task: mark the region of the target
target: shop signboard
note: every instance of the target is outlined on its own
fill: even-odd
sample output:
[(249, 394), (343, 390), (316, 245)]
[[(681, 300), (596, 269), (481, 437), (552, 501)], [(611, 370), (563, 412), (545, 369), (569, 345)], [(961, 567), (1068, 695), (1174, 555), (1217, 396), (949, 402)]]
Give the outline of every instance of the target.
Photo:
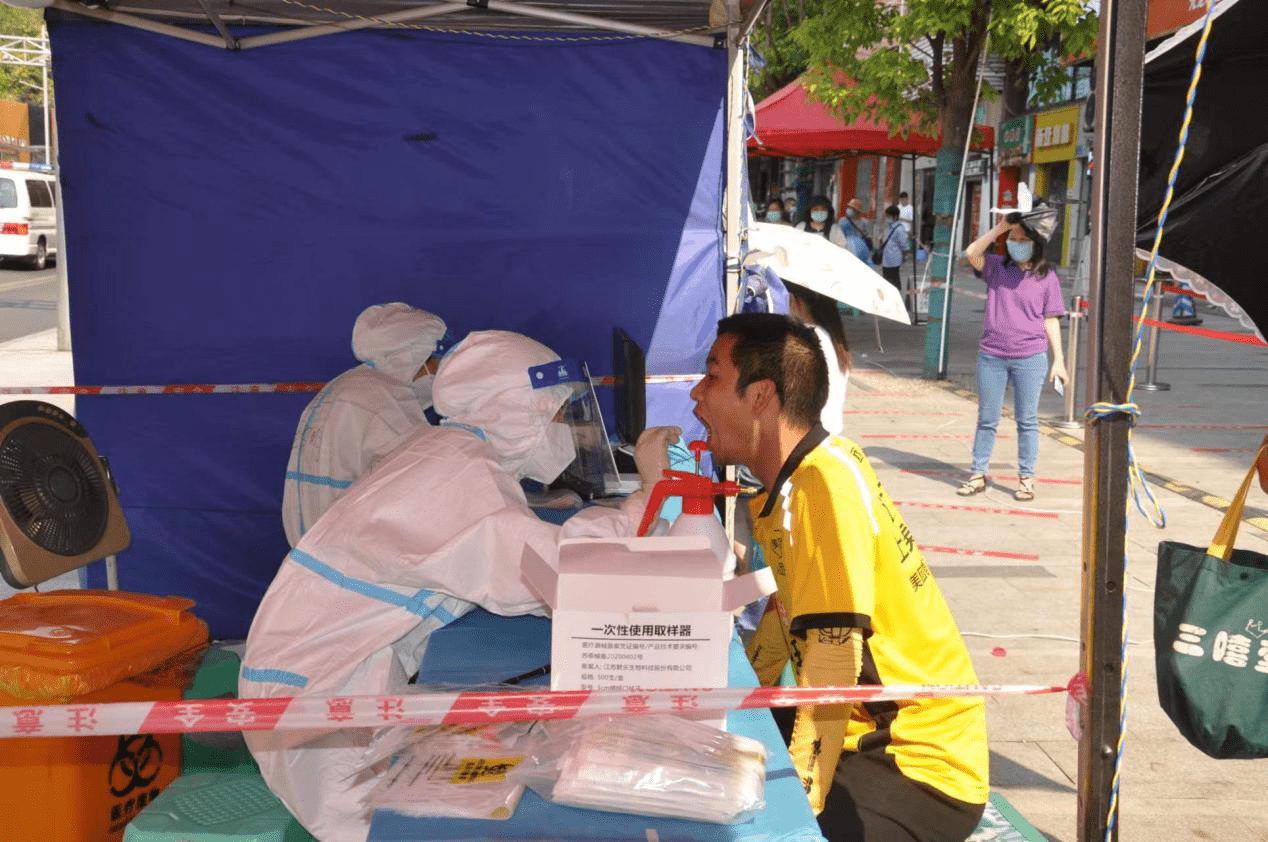
[(1033, 117), (1028, 114), (1003, 121), (999, 126), (997, 147), (1001, 166), (1013, 166), (1029, 162), (1029, 155), (1031, 150)]
[(1034, 118), (1033, 154), (1032, 159), (1036, 164), (1070, 160), (1076, 157), (1079, 135), (1080, 105), (1074, 105), (1039, 113)]

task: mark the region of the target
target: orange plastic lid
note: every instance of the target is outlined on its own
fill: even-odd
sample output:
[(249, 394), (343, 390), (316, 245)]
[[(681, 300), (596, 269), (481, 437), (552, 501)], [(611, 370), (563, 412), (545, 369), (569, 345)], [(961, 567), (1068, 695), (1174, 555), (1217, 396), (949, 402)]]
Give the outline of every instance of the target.
[(129, 677), (144, 673), (184, 652), (206, 645), (207, 625), (188, 611), (195, 604), (188, 598), (93, 590), (65, 590), (43, 593), (19, 594), (0, 602), (0, 704), (8, 698), (30, 701), (74, 698), (103, 688)]

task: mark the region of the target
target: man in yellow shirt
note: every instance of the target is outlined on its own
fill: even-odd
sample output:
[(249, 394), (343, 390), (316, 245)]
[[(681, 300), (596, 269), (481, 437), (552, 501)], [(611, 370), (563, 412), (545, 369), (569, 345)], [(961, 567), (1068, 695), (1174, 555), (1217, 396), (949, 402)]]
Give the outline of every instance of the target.
[[(913, 684), (976, 684), (976, 676), (953, 618), (914, 539), (857, 444), (828, 434), (818, 423), (828, 386), (827, 366), (813, 331), (784, 315), (748, 313), (721, 320), (704, 377), (692, 392), (697, 414), (708, 430), (711, 450), (718, 464), (747, 465), (767, 490), (752, 502), (753, 536), (774, 573), (779, 588), (750, 645), (749, 654), (763, 685), (775, 684), (790, 658), (798, 685)], [(828, 842), (961, 842), (976, 828), (988, 796), (988, 757), (984, 705), (979, 697), (799, 707), (789, 749)]]

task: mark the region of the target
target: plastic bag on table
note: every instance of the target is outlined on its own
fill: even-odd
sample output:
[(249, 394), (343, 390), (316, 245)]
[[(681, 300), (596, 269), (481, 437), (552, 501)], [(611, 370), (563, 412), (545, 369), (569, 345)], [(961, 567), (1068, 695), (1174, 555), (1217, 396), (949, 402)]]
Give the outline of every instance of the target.
[(455, 747), (462, 746), (471, 751), (496, 750), (500, 747), (515, 744), (531, 730), (535, 723), (530, 721), (483, 725), (442, 725), (402, 726), (378, 729), (372, 737), (361, 764), (362, 770), (407, 751), (416, 743), (442, 739)]
[(368, 806), (418, 817), (448, 817), (505, 820), (513, 814), (525, 787), (522, 783), (508, 779), (507, 774), (525, 758), (524, 750), (519, 747), (532, 723), (510, 723), (506, 725), (472, 726), (441, 726), (413, 729), (393, 729), (395, 733), (371, 749), (378, 755), (389, 745), (395, 746), (396, 760), (367, 797)]
[(743, 821), (763, 809), (766, 749), (761, 742), (720, 730), (704, 724), (667, 715), (646, 715), (543, 722), (526, 744), (529, 755), (508, 777), (525, 784), (543, 797), (557, 803), (600, 810), (678, 818), (725, 824)]

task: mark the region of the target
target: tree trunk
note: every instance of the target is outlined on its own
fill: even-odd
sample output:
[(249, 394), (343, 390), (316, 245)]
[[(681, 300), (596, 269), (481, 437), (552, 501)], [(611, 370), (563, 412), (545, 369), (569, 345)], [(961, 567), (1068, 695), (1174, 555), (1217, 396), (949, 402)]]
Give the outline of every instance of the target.
[(1025, 66), (1025, 59), (1015, 59), (1007, 62), (1005, 67), (1004, 88), (1002, 92), (1003, 120), (1023, 115), (1028, 109), (1029, 74)]

